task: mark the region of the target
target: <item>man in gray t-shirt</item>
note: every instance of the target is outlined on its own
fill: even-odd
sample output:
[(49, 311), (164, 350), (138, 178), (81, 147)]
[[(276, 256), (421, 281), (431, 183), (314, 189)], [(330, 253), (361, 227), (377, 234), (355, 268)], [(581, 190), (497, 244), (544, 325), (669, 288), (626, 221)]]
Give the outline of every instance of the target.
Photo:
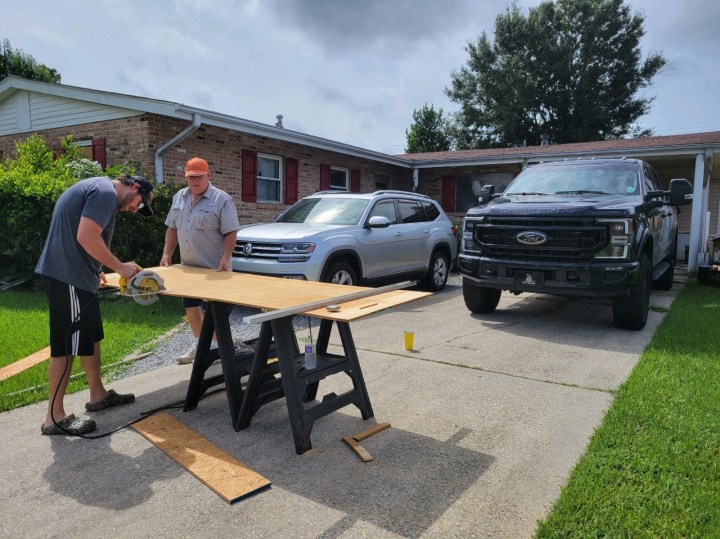
[[(236, 208), (231, 197), (223, 191), (214, 187), (210, 182), (211, 174), (207, 161), (196, 156), (186, 163), (185, 175), (188, 186), (175, 194), (165, 223), (167, 227), (163, 252), (160, 265), (167, 266), (171, 265), (173, 252), (179, 245), (181, 264), (214, 269), (218, 271), (231, 271), (231, 258), (236, 242), (236, 232), (240, 228)], [(201, 301), (193, 298), (183, 298), (183, 303), (195, 342), (194, 346), (184, 355), (177, 359), (179, 364), (191, 363), (195, 357), (196, 347), (202, 323)], [(217, 343), (213, 340), (212, 346), (216, 347)]]
[(144, 177), (123, 175), (114, 180), (107, 177), (90, 178), (76, 183), (65, 191), (56, 201), (46, 242), (35, 271), (44, 277), (49, 304), (51, 358), (48, 370), (49, 390), (49, 403), (46, 417), (41, 427), (41, 434), (84, 434), (97, 428), (94, 420), (82, 420), (64, 411), (64, 396), (74, 357), (79, 356), (88, 381), (90, 397), (85, 409), (93, 411), (134, 401), (133, 394), (121, 395), (104, 387), (100, 373), (100, 353), (99, 342), (104, 335), (96, 292), (105, 275), (100, 271), (103, 264), (127, 279), (136, 274), (139, 268), (134, 262), (122, 262), (109, 250), (118, 211), (132, 211), (151, 216), (152, 184)]

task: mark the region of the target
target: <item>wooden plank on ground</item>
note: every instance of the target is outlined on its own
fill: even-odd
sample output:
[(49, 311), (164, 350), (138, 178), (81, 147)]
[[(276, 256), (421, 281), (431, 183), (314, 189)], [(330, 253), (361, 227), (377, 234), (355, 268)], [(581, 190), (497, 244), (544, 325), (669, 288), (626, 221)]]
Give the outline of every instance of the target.
[(361, 445), (352, 437), (348, 435), (343, 435), (342, 439), (348, 446), (352, 448), (363, 462), (368, 462), (373, 460), (373, 458), (362, 445)]
[(4, 367), (0, 368), (0, 381), (4, 380), (36, 365), (50, 358), (50, 347), (47, 347), (39, 351)]
[(372, 427), (366, 431), (362, 433), (352, 436), (355, 441), (359, 442), (391, 426), (390, 422), (382, 422)]
[(210, 442), (205, 438), (168, 414), (162, 413), (153, 415), (133, 424), (133, 428), (182, 466), (203, 483), (229, 503), (233, 503), (269, 487), (271, 482), (230, 455)]

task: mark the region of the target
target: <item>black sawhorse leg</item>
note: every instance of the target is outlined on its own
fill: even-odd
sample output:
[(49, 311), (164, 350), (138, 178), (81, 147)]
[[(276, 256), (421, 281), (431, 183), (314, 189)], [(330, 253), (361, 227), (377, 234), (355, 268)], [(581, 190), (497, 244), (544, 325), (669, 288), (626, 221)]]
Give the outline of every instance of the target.
[[(243, 398), (243, 391), (241, 385), (241, 377), (247, 373), (252, 362), (252, 354), (245, 354), (240, 357), (236, 357), (229, 321), (229, 315), (233, 306), (222, 302), (209, 302), (209, 307), (204, 316), (195, 359), (188, 389), (184, 411), (188, 411), (196, 408), (200, 398), (207, 388), (224, 381), (226, 388), (231, 415), (231, 424), (235, 426), (239, 416)], [(205, 380), (205, 372), (217, 357), (209, 350), (213, 332), (217, 337), (222, 370), (222, 374)]]
[[(345, 355), (335, 355), (327, 352), (332, 321), (322, 319), (317, 348), (317, 368), (305, 370), (303, 357), (299, 352), (292, 323), (292, 315), (264, 323), (261, 334), (272, 332), (277, 350), (283, 391), (264, 391), (258, 378), (268, 360), (260, 355), (256, 355), (237, 427), (241, 429), (248, 427), (253, 414), (261, 405), (284, 396), (286, 401), (297, 454), (301, 454), (312, 448), (310, 436), (315, 421), (320, 418), (350, 404), (355, 404), (360, 410), (364, 420), (374, 416), (348, 323), (344, 322), (337, 323)], [(322, 402), (306, 407), (305, 403), (315, 398), (319, 382), (325, 377), (342, 372), (351, 377), (354, 389), (340, 395), (330, 394), (324, 396)]]

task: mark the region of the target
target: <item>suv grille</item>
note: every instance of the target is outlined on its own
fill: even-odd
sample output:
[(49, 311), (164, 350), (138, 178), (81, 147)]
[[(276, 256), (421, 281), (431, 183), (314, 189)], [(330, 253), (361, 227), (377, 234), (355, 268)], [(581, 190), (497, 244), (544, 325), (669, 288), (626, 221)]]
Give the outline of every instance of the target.
[[(591, 260), (594, 253), (604, 248), (607, 243), (607, 227), (596, 224), (592, 218), (563, 218), (553, 217), (549, 218), (529, 217), (485, 217), (485, 223), (474, 225), (473, 238), (476, 243), (481, 246), (485, 255), (494, 258), (516, 259), (579, 260)], [(516, 238), (517, 234), (524, 231), (542, 232), (549, 239), (541, 245), (522, 245)]]
[[(280, 252), (281, 246), (280, 244), (265, 243), (252, 243), (241, 241), (237, 241), (236, 246), (233, 252), (233, 257), (240, 258), (252, 258), (277, 260)], [(249, 246), (250, 253), (247, 254), (247, 246)]]

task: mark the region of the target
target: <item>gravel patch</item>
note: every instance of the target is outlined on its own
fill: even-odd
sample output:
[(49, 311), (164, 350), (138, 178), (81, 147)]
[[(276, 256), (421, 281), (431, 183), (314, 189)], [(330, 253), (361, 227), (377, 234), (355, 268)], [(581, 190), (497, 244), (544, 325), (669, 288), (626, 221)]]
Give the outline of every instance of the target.
[[(186, 325), (163, 340), (151, 354), (134, 362), (131, 367), (120, 377), (127, 377), (167, 366), (176, 364), (177, 358), (185, 354), (195, 343), (189, 325)], [(258, 309), (237, 306), (232, 309), (230, 317), (230, 325), (232, 333), (234, 339), (239, 338), (246, 340), (258, 338), (261, 324), (243, 324), (242, 321), (244, 317), (260, 313)], [(294, 316), (293, 325), (296, 331), (308, 330), (308, 323), (312, 327), (313, 337), (317, 336), (320, 320), (316, 318), (310, 318), (303, 316)], [(450, 273), (446, 287), (438, 294), (444, 294), (458, 291), (461, 287), (461, 276), (457, 273)]]

